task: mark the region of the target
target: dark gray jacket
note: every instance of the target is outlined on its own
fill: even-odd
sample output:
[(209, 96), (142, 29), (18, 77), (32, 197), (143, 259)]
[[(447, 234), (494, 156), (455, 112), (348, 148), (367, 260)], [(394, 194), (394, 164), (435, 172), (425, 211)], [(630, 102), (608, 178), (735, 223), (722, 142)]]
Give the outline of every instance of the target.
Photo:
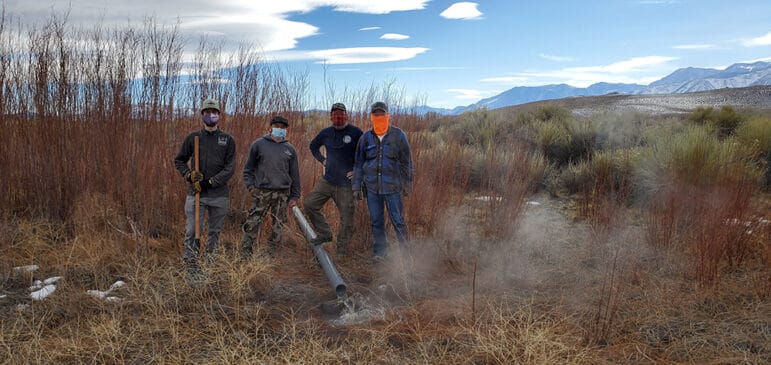
[[(227, 183), (234, 173), (235, 163), (235, 153), (236, 147), (233, 137), (218, 129), (212, 132), (202, 130), (190, 133), (184, 140), (179, 152), (174, 160), (175, 166), (182, 176), (186, 176), (194, 168), (194, 136), (199, 135), (199, 167), (205, 179), (212, 181), (212, 187), (200, 193), (202, 197), (227, 197), (229, 193)], [(192, 183), (189, 183), (188, 195), (194, 195)]]
[(252, 143), (243, 172), (244, 180), (247, 189), (260, 188), (260, 189), (277, 190), (290, 189), (289, 200), (299, 200), (300, 194), (300, 182), (298, 158), (295, 148), (287, 141), (276, 142), (267, 134)]

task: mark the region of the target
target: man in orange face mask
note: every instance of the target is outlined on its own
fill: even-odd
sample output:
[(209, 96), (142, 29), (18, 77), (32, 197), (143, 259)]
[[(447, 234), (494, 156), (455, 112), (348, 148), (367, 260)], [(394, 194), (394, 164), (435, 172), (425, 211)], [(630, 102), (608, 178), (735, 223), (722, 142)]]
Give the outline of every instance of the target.
[(381, 101), (371, 105), (371, 115), (372, 129), (363, 134), (357, 146), (352, 187), (355, 199), (362, 200), (365, 194), (371, 222), (372, 232), (374, 239), (373, 262), (381, 262), (386, 254), (387, 245), (384, 210), (387, 209), (401, 247), (406, 248), (408, 237), (407, 226), (403, 218), (403, 209), (402, 196), (408, 196), (411, 191), (413, 176), (413, 165), (410, 147), (405, 133), (400, 129), (391, 125), (387, 105)]

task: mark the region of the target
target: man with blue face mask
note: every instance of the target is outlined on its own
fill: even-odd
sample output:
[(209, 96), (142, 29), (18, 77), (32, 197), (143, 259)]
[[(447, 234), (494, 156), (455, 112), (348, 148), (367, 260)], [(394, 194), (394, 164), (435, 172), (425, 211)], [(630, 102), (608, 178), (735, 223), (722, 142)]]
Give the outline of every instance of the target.
[(295, 206), (300, 196), (300, 182), (298, 158), (295, 148), (287, 141), (286, 136), (289, 121), (281, 116), (276, 116), (270, 120), (271, 129), (267, 134), (252, 143), (243, 172), (244, 181), (252, 201), (252, 207), (247, 213), (247, 217), (243, 227), (243, 233), (241, 251), (242, 258), (246, 259), (250, 258), (253, 252), (253, 245), (265, 218), (270, 210), (272, 217), (272, 232), (268, 240), (268, 252), (272, 255), (276, 250), (282, 238), (282, 231), (287, 219), (287, 210)]
[[(212, 99), (208, 99), (203, 102), (201, 112), (201, 118), (204, 125), (202, 129), (189, 134), (184, 140), (180, 150), (174, 160), (176, 167), (188, 184), (188, 194), (185, 202), (186, 224), (183, 259), (190, 275), (195, 275), (199, 273), (198, 257), (200, 249), (199, 244), (194, 238), (195, 226), (194, 200), (196, 192), (200, 194), (200, 208), (199, 217), (200, 231), (203, 232), (204, 215), (207, 210), (209, 214), (208, 237), (205, 246), (205, 255), (210, 259), (216, 250), (219, 238), (229, 206), (229, 193), (227, 182), (234, 175), (235, 161), (235, 141), (231, 136), (219, 129), (220, 113), (219, 101)], [(194, 140), (197, 135), (199, 142), (199, 171), (194, 170)]]

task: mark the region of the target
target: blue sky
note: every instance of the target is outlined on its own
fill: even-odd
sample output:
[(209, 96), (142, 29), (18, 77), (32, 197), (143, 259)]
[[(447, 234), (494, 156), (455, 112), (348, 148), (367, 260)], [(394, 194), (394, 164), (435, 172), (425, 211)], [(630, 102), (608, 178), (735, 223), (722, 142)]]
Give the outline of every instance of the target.
[(681, 67), (723, 68), (734, 63), (771, 59), (771, 1), (620, 0), (610, 1), (524, 1), (512, 0), (463, 2), (436, 0), (256, 0), (136, 0), (132, 1), (98, 0), (39, 1), (5, 0), (7, 11), (27, 22), (48, 17), (52, 9), (72, 8), (70, 22), (89, 24), (97, 21), (123, 23), (128, 19), (140, 20), (148, 14), (169, 25), (179, 19), (183, 31), (192, 38), (205, 33), (212, 39), (231, 44), (247, 40), (261, 46), (267, 59), (309, 72), (312, 92), (322, 99), (324, 70), (337, 88), (365, 88), (382, 80), (395, 80), (409, 96), (422, 95), (430, 106), (448, 108), (469, 104), (516, 86), (533, 86), (561, 83), (582, 87), (598, 82), (650, 83)]

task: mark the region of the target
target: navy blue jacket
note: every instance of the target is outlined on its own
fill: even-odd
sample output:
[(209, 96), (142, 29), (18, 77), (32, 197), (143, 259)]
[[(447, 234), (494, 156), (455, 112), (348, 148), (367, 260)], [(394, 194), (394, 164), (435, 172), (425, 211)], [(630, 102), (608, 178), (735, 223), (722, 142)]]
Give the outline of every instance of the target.
[[(337, 186), (351, 186), (351, 180), (346, 176), (348, 172), (353, 171), (356, 147), (360, 138), (363, 133), (358, 127), (349, 124), (340, 131), (332, 126), (322, 129), (311, 142), (309, 148), (315, 158), (320, 162), (325, 163), (325, 170), (324, 179), (331, 184)], [(323, 145), (326, 151), (326, 159), (321, 153), (319, 148)]]
[(364, 188), (373, 193), (382, 194), (400, 193), (411, 190), (413, 175), (413, 165), (410, 147), (405, 134), (401, 129), (390, 125), (382, 141), (370, 130), (364, 133), (360, 139), (357, 148), (352, 187), (354, 191)]

